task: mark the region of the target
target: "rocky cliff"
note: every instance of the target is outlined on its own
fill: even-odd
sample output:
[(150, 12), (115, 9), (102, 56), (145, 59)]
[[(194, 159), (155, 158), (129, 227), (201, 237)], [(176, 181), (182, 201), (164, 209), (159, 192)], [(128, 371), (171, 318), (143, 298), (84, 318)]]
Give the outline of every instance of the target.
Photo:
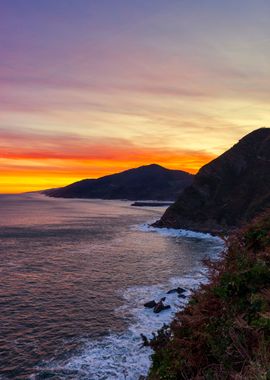
[(248, 222), (256, 215), (270, 206), (270, 128), (260, 128), (243, 137), (236, 145), (214, 160), (201, 168), (195, 177), (192, 185), (186, 188), (175, 203), (167, 209), (165, 213), (159, 221), (155, 223), (155, 226), (189, 229), (201, 231), (220, 232), (225, 232)]

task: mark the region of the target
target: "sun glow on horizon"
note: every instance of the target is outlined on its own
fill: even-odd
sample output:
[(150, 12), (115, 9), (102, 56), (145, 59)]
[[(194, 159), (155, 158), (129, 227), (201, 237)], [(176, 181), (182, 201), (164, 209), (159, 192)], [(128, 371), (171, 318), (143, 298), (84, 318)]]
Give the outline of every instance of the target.
[[(35, 160), (35, 165), (30, 166), (30, 159), (26, 167), (19, 167), (15, 165), (11, 168), (10, 166), (3, 167), (0, 176), (1, 189), (0, 193), (18, 193), (44, 190), (50, 188), (65, 186), (74, 182), (87, 178), (98, 178), (103, 176), (117, 173), (126, 170), (148, 164), (156, 163), (169, 169), (182, 170), (194, 174), (198, 171), (200, 167), (216, 157), (204, 154), (196, 154), (193, 156), (186, 156), (179, 154), (179, 157), (177, 154), (173, 156), (169, 156), (162, 161), (156, 161), (154, 156), (152, 160), (142, 157), (136, 158), (136, 154), (133, 160), (116, 162), (109, 160), (89, 160), (79, 161), (75, 159), (69, 159), (67, 164), (66, 160), (58, 161), (58, 169), (55, 162), (50, 163), (51, 167), (44, 165), (44, 159), (39, 166)], [(181, 161), (181, 167), (179, 164)]]
[(243, 136), (255, 129), (269, 125), (270, 115), (269, 100), (270, 74), (269, 70), (270, 50), (268, 42), (270, 3), (250, 0), (228, 1), (223, 3), (206, 0), (199, 4), (192, 2), (137, 1), (119, 0), (112, 2), (89, 2), (82, 0), (47, 2), (4, 0), (0, 2), (2, 41), (0, 52), (0, 193), (30, 191), (62, 186), (84, 178), (94, 178), (147, 164), (156, 163), (168, 168), (196, 173), (199, 168), (228, 149)]

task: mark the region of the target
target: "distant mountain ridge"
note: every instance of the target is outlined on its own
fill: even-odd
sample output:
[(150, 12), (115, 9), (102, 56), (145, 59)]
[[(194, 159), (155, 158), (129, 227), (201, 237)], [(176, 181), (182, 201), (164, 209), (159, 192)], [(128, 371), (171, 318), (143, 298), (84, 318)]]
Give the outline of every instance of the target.
[(160, 220), (153, 225), (160, 227), (170, 227), (212, 232), (227, 231), (246, 223), (250, 221), (256, 215), (270, 207), (270, 128), (260, 128), (243, 137), (239, 142), (230, 149), (214, 160), (201, 168), (195, 177), (193, 183), (185, 189), (176, 202), (168, 208)]
[(61, 188), (45, 190), (43, 193), (51, 197), (74, 198), (124, 199), (131, 200), (175, 200), (184, 189), (191, 184), (194, 176), (184, 171), (167, 169), (157, 164), (142, 166), (134, 169), (130, 169), (117, 174), (109, 175), (96, 179), (85, 179)]

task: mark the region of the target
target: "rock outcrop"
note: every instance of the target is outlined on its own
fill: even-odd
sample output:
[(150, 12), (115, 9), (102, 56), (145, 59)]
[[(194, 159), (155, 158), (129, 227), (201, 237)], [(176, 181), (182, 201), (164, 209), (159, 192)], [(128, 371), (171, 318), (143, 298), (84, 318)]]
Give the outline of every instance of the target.
[(180, 228), (212, 233), (226, 232), (248, 222), (256, 215), (270, 207), (270, 128), (260, 128), (243, 137), (236, 145), (214, 160), (201, 168), (197, 175), (194, 178), (193, 184), (185, 189), (176, 202), (168, 208), (160, 220), (153, 225), (159, 227), (165, 227)]

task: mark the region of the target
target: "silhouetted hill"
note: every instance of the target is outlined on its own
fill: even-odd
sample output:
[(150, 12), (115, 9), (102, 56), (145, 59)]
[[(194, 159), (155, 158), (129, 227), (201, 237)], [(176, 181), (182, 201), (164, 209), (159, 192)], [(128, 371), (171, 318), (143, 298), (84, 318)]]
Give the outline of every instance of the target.
[(194, 176), (184, 171), (176, 170), (170, 170), (155, 164), (152, 165), (142, 166), (138, 168), (132, 169), (119, 173), (102, 177), (97, 179), (86, 179), (62, 188), (47, 190), (43, 192), (47, 195), (53, 197), (74, 198), (88, 198), (111, 199), (146, 200), (175, 200), (183, 190), (186, 187), (191, 184)]
[(237, 144), (220, 156), (200, 169), (198, 173), (194, 178), (193, 184), (185, 189), (176, 202), (168, 208), (162, 218), (155, 225), (161, 227), (168, 227), (188, 229), (203, 231), (226, 231), (238, 226), (250, 220), (256, 215), (270, 206), (270, 128), (262, 128), (252, 132), (241, 139)]

